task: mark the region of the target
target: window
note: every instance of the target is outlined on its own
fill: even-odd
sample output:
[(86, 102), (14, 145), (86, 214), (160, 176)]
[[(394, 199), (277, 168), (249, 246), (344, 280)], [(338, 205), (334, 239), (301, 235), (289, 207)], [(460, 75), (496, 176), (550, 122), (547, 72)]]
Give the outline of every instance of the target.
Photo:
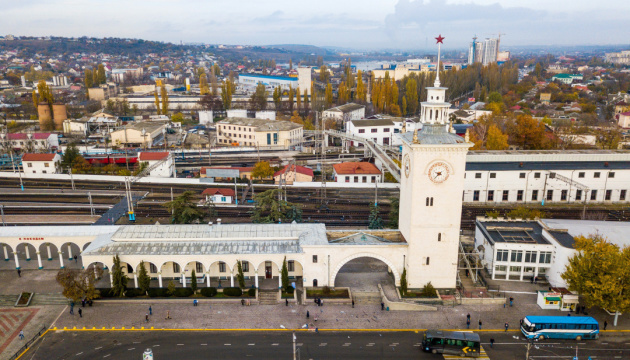
[(605, 195), (605, 199), (606, 201), (610, 201), (611, 199), (612, 194), (612, 190), (606, 190)]
[(225, 273), (226, 271), (226, 264), (223, 262), (219, 262), (219, 272), (221, 273)]
[(597, 198), (597, 190), (592, 190), (591, 192), (591, 196), (590, 200), (596, 200)]
[(488, 192), (487, 201), (494, 201), (494, 190), (489, 190)]
[(530, 263), (534, 263), (536, 262), (537, 252), (535, 251), (526, 251), (525, 254), (525, 262)]
[(273, 135), (274, 141), (274, 145), (278, 143), (278, 133), (274, 133)]
[(517, 201), (523, 201), (523, 199), (524, 191), (522, 190), (518, 190), (517, 193)]
[(295, 270), (295, 262), (293, 260), (289, 260), (287, 264), (288, 270), (290, 272), (294, 272)]
[(371, 176), (371, 183), (375, 183), (376, 177), (377, 176)]
[(384, 130), (382, 131), (386, 132), (390, 132), (390, 128), (384, 128)]
[(173, 272), (176, 273), (180, 273), (181, 271), (179, 264), (175, 263), (173, 263)]
[(609, 172), (608, 175), (609, 178), (613, 178), (615, 177), (615, 173), (613, 172)]
[(359, 177), (358, 176), (354, 176), (354, 183), (358, 183)]
[(350, 182), (350, 177), (349, 176), (345, 176), (345, 182), (348, 183)]
[(577, 191), (576, 189), (576, 200), (581, 200), (582, 194), (582, 190), (578, 189)]
[(383, 145), (389, 145), (389, 140), (391, 139), (387, 138), (383, 138)]
[(199, 262), (196, 262), (196, 268), (195, 270), (197, 274), (202, 273), (203, 273), (203, 264)]
[(532, 196), (531, 200), (533, 201), (537, 201), (538, 197), (538, 190), (533, 190), (532, 192)]
[(241, 264), (243, 272), (249, 272), (249, 262), (247, 261), (241, 261)]
[(362, 182), (365, 183), (367, 182), (367, 176), (362, 176)]
[(505, 265), (496, 265), (495, 267), (495, 271), (498, 272), (506, 272), (507, 270), (507, 266)]
[(271, 134), (269, 133), (267, 133), (267, 145), (271, 145)]
[(510, 272), (513, 273), (520, 273), (521, 271), (521, 267), (519, 266), (510, 266)]
[(149, 272), (152, 273), (157, 273), (158, 271), (156, 265), (155, 265), (151, 263), (149, 265)]
[(490, 178), (496, 178), (496, 173), (490, 173), (489, 177), (490, 175)]
[(479, 192), (479, 190), (475, 190), (473, 193), (473, 201), (479, 201), (480, 190)]
[(508, 190), (504, 190), (502, 196), (502, 201), (508, 201), (509, 196), (509, 192)]
[(48, 172), (46, 170), (42, 170), (42, 173), (45, 174)]
[(371, 133), (377, 133), (378, 131), (378, 129), (374, 128), (372, 130), (371, 128)]
[(430, 206), (433, 206), (433, 197), (431, 197), (430, 200)]
[(539, 258), (539, 263), (544, 263), (548, 264), (551, 263), (551, 252), (541, 252)]
[(427, 257), (426, 260), (426, 265), (430, 265), (430, 257)]
[(534, 172), (534, 178), (538, 179), (539, 178), (541, 177), (541, 173), (540, 172), (536, 172), (535, 174)]
[(561, 193), (561, 201), (565, 201), (567, 200), (568, 190), (562, 190)]
[(599, 172), (595, 172), (594, 174), (594, 178), (600, 178), (601, 173)]
[(48, 168), (50, 164), (48, 163), (44, 163), (44, 167), (47, 167)]
[(553, 190), (547, 190), (546, 199), (547, 201), (551, 201), (553, 198)]
[(442, 238), (442, 237), (441, 233), (438, 233), (438, 242), (440, 242)]
[(621, 201), (625, 201), (626, 197), (626, 190), (621, 190), (620, 192), (620, 196), (619, 200)]
[(509, 251), (507, 250), (497, 250), (496, 261), (507, 261), (508, 259), (508, 255)]
[(480, 177), (481, 179), (481, 173), (475, 173), (475, 178), (479, 179)]
[(359, 128), (358, 133), (365, 133), (365, 129), (360, 129)]
[(27, 163), (27, 164), (29, 168), (32, 167), (32, 163)]
[(522, 262), (523, 252), (524, 251), (518, 250), (512, 250), (511, 255), (511, 262)]
[(519, 178), (523, 179), (526, 178), (526, 173), (519, 173)]
[(578, 178), (584, 178), (585, 176), (585, 172), (579, 172), (578, 174)]
[(313, 255), (312, 260), (313, 263), (317, 263), (318, 261), (317, 255)]

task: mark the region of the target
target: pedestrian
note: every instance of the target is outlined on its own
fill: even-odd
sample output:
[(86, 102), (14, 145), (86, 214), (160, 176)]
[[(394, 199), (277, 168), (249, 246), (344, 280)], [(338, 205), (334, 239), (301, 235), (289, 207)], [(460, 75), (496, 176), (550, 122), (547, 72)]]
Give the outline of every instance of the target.
[[(577, 315), (578, 314), (580, 313), (580, 307), (579, 305), (575, 307), (575, 311)], [(573, 308), (570, 308), (571, 313), (573, 310)]]
[(533, 275), (530, 279), (530, 283), (533, 284), (534, 283), (534, 279)]
[(75, 255), (74, 256), (75, 263), (79, 262), (78, 261), (78, 257), (79, 256)]
[(193, 301), (193, 306), (198, 306), (198, 301), (199, 300), (195, 299)]
[(520, 327), (522, 327), (523, 323), (523, 319), (520, 319)]
[(505, 328), (505, 332), (507, 332), (509, 327), (509, 324), (506, 322), (504, 326)]
[(307, 309), (306, 317), (307, 319), (310, 318), (310, 313)]
[(491, 338), (490, 341), (490, 347), (493, 348), (493, 345), (495, 341), (494, 338)]
[(513, 305), (513, 301), (514, 301), (513, 297), (510, 297), (509, 299), (510, 303), (510, 307), (514, 306)]
[(86, 303), (85, 299), (82, 299), (81, 301), (83, 309), (85, 306), (85, 301)]
[(470, 323), (471, 323), (469, 318), (466, 322), (467, 326), (467, 329), (470, 329)]
[(572, 315), (569, 313), (566, 315), (569, 317)]
[(241, 305), (244, 306), (245, 304), (245, 300), (243, 299), (241, 299)]
[(148, 322), (149, 322), (149, 314), (146, 314), (145, 317), (145, 321)]
[(149, 315), (152, 315), (152, 306), (150, 306), (149, 309)]
[(466, 268), (465, 272), (467, 279), (469, 276), (469, 270), (467, 269)]
[(320, 306), (323, 306), (323, 302), (324, 303), (322, 299), (320, 299)]
[(21, 270), (19, 269), (17, 269), (18, 277), (21, 277)]
[(316, 333), (318, 333), (318, 327), (315, 328)]
[(537, 278), (535, 275), (534, 280), (534, 284), (537, 284)]
[(79, 308), (78, 313), (82, 319), (82, 310), (83, 309)]
[(24, 338), (24, 334), (23, 330), (20, 330), (19, 335), (20, 340), (23, 340)]
[(468, 313), (467, 316), (467, 321), (470, 321), (471, 317), (470, 313)]
[(505, 308), (506, 306), (506, 302), (504, 301), (503, 307)]
[(171, 319), (170, 314), (170, 309), (169, 311), (168, 309), (167, 314), (165, 319)]
[(289, 298), (285, 299), (285, 306), (288, 306), (289, 302), (288, 303), (288, 299)]
[(74, 315), (73, 307), (74, 308), (73, 304), (72, 303), (71, 305), (69, 314), (70, 313), (72, 315)]
[(381, 309), (383, 312), (384, 308), (384, 304), (385, 303), (381, 302)]
[(479, 320), (479, 330), (483, 329), (482, 328), (482, 322), (483, 321)]
[(607, 324), (607, 321), (604, 321), (604, 325), (603, 330), (606, 330), (607, 326), (608, 322)]

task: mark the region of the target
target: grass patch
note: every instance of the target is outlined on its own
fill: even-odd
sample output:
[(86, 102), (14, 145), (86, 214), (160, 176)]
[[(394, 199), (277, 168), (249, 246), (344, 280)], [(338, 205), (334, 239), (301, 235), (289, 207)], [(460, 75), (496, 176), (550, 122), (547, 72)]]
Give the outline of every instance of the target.
[(349, 294), (347, 289), (337, 289), (333, 290), (331, 289), (329, 293), (325, 294), (324, 290), (322, 289), (316, 289), (308, 290), (307, 288), (307, 298), (349, 298)]

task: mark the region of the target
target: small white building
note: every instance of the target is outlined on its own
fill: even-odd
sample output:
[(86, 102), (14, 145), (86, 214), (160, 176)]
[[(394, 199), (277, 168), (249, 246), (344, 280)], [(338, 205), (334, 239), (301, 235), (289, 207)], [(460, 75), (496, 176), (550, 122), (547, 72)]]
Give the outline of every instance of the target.
[(154, 177), (175, 177), (175, 163), (172, 154), (169, 152), (140, 152), (138, 155), (138, 162), (148, 162), (148, 168), (152, 170), (149, 171), (149, 176)]
[(57, 153), (48, 153), (44, 154), (40, 153), (28, 153), (23, 155), (22, 160), (22, 167), (25, 175), (32, 174), (52, 174), (61, 173), (61, 156)]
[(0, 146), (18, 151), (34, 152), (32, 151), (46, 152), (57, 149), (59, 146), (58, 135), (54, 133), (0, 133)]
[[(357, 137), (365, 138), (373, 141), (379, 145), (400, 145), (401, 143), (400, 137), (393, 135), (398, 132), (393, 121), (389, 119), (384, 119), (370, 120), (364, 119), (362, 120), (353, 120), (346, 123), (346, 134)], [(361, 143), (351, 141), (350, 145), (359, 147), (364, 145)]]
[(199, 124), (204, 125), (208, 124), (212, 124), (214, 120), (213, 119), (213, 111), (211, 110), (202, 110), (198, 112), (199, 118)]
[(374, 183), (382, 181), (382, 173), (374, 164), (367, 162), (343, 162), (345, 163), (333, 164), (333, 171), (334, 181), (338, 183)]
[(630, 112), (624, 112), (617, 115), (618, 125), (623, 128), (630, 128)]
[(232, 188), (207, 188), (202, 192), (202, 196), (205, 196), (206, 202), (216, 204), (230, 204), (234, 202), (235, 192)]
[(365, 106), (354, 103), (349, 103), (329, 109), (323, 111), (322, 116), (325, 119), (333, 119), (347, 123), (348, 121), (361, 119), (365, 117)]

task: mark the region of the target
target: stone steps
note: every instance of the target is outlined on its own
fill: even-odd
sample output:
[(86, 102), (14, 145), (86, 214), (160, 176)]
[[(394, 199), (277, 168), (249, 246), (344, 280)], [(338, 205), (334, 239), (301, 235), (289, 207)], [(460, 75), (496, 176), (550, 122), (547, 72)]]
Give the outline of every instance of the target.
[(17, 299), (19, 295), (0, 295), (0, 307), (3, 307), (14, 306)]
[(258, 295), (258, 300), (260, 305), (276, 305), (278, 302), (278, 290), (259, 290)]
[(382, 301), (382, 299), (379, 292), (353, 292), (353, 297), (356, 305), (357, 304), (367, 305), (369, 304), (376, 305), (380, 305)]
[[(54, 294), (56, 293), (48, 294), (41, 294), (35, 293), (32, 300), (30, 305), (34, 306), (41, 305), (67, 305), (71, 302), (61, 294)], [(78, 305), (80, 306), (80, 301)]]

